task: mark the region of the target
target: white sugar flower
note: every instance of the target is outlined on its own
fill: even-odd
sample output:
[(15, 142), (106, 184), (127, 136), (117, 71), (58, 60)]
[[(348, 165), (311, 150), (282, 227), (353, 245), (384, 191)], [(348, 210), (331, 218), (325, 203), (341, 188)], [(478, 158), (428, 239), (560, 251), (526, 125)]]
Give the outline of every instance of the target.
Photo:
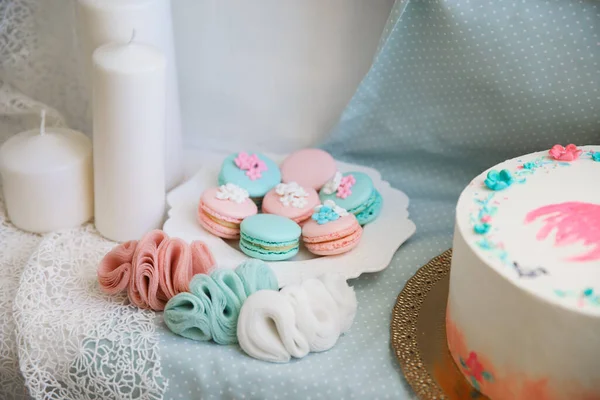
[(295, 182), (291, 182), (287, 184), (283, 183), (276, 185), (275, 192), (280, 196), (280, 200), (284, 206), (291, 206), (297, 208), (304, 208), (308, 203), (308, 199), (307, 201), (308, 193), (300, 185)]
[(248, 191), (232, 183), (228, 183), (220, 186), (216, 194), (216, 198), (222, 200), (229, 200), (240, 204), (246, 201), (249, 197)]
[(319, 212), (323, 207), (326, 207), (330, 209), (341, 217), (348, 215), (348, 211), (345, 209), (335, 204), (336, 203), (332, 200), (327, 200), (321, 205), (319, 205), (314, 208), (315, 212)]
[(333, 178), (330, 180), (323, 186), (322, 191), (326, 194), (332, 194), (336, 192), (341, 182), (342, 178), (342, 173), (339, 171), (337, 171)]

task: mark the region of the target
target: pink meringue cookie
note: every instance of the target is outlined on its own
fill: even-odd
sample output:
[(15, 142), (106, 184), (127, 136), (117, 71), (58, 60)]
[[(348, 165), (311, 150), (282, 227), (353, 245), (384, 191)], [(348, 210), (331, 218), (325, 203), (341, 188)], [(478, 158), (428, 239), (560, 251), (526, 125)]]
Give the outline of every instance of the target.
[[(216, 267), (216, 262), (212, 253), (208, 247), (205, 242), (199, 241), (192, 241), (190, 246), (192, 257), (191, 273), (192, 277), (197, 274), (208, 274)], [(188, 289), (185, 290), (188, 291), (189, 287), (189, 280), (188, 282)]]
[(216, 263), (212, 253), (206, 244), (200, 241), (195, 241), (188, 245), (184, 240), (177, 238), (169, 238), (167, 234), (160, 230), (155, 230), (148, 233), (139, 241), (130, 241), (117, 246), (105, 255), (98, 268), (98, 281), (103, 292), (110, 294), (115, 294), (127, 289), (130, 302), (138, 307), (158, 311), (163, 310), (168, 300), (182, 292), (189, 291), (189, 283), (195, 274), (208, 274), (215, 267)]
[(133, 240), (119, 245), (114, 248), (106, 254), (100, 263), (97, 271), (99, 284), (103, 292), (113, 295), (122, 291), (129, 285), (130, 277), (132, 270), (132, 261), (134, 253), (137, 247), (137, 241)]
[(189, 290), (189, 282), (192, 277), (192, 256), (190, 248), (185, 241), (178, 238), (173, 238), (163, 241), (158, 249), (157, 260), (157, 265), (160, 278), (159, 283), (159, 287), (163, 296), (168, 300), (178, 293)]
[(155, 310), (163, 310), (168, 299), (162, 291), (160, 287), (161, 274), (159, 270), (158, 257), (159, 248), (163, 241), (168, 240), (167, 234), (160, 230), (153, 230), (145, 235), (138, 243), (132, 262), (133, 270), (128, 289), (128, 295), (131, 303), (141, 308), (149, 308)]

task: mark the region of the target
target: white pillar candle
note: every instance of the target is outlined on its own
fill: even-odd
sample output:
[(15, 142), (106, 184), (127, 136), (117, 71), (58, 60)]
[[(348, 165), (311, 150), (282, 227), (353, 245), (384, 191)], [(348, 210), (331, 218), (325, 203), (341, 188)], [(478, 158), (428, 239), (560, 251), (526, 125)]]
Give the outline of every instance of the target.
[(95, 200), (95, 220), (97, 229), (103, 236), (116, 241), (138, 239), (148, 231), (161, 227), (165, 208), (164, 153), (165, 102), (166, 84), (166, 59), (156, 47), (131, 42), (123, 44), (114, 43), (101, 46), (93, 54), (93, 125)]
[(92, 148), (90, 139), (82, 133), (73, 130), (60, 128), (45, 128), (45, 113), (42, 111), (42, 121), (40, 129), (18, 133), (5, 142), (0, 149), (0, 171), (3, 181), (3, 192), (9, 219), (14, 225), (23, 230), (36, 233), (43, 233), (65, 228), (75, 227), (89, 220), (93, 215), (93, 193)]
[(136, 42), (149, 44), (155, 46), (163, 52), (167, 60), (167, 102), (165, 130), (166, 137), (164, 150), (165, 156), (165, 182), (168, 190), (180, 183), (183, 177), (182, 148), (182, 133), (176, 63), (174, 46), (170, 0), (78, 0), (77, 12), (83, 51), (91, 75), (91, 65), (93, 51), (102, 44), (117, 42), (126, 42), (130, 38), (132, 30), (136, 32)]

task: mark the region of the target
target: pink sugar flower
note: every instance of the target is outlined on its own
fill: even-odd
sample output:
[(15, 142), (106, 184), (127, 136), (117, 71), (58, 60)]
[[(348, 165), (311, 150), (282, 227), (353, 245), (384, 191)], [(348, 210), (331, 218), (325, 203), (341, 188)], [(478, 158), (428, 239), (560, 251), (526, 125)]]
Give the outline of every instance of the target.
[(468, 359), (466, 360), (466, 364), (470, 373), (477, 381), (481, 381), (484, 370), (482, 365), (479, 361), (476, 353), (472, 351), (469, 355)]
[(251, 168), (246, 172), (246, 174), (251, 180), (255, 180), (261, 178), (262, 176), (262, 172), (267, 171), (267, 167), (264, 161), (260, 160), (256, 155), (253, 155), (252, 164)]
[(267, 167), (264, 161), (263, 161), (255, 154), (249, 155), (244, 152), (240, 152), (234, 160), (236, 166), (242, 170), (246, 170), (246, 175), (252, 180), (258, 179), (262, 177), (262, 172), (267, 171)]
[(252, 166), (254, 154), (253, 156), (249, 156), (248, 154), (244, 152), (240, 152), (236, 158), (235, 157), (234, 161), (237, 167), (243, 170), (249, 170)]
[(552, 147), (549, 151), (550, 156), (555, 160), (562, 161), (566, 161), (568, 162), (577, 160), (582, 153), (582, 150), (578, 148), (575, 144), (570, 144), (565, 147), (559, 144)]
[(339, 198), (345, 199), (346, 198), (352, 194), (351, 188), (356, 182), (356, 180), (353, 175), (347, 175), (342, 178), (339, 187), (338, 187), (336, 196)]

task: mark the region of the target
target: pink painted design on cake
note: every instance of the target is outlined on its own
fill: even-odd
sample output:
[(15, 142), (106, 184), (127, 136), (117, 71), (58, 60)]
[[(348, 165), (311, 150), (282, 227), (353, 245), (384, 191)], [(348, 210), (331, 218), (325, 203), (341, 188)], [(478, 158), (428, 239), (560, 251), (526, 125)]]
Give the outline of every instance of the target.
[(591, 247), (587, 253), (570, 258), (569, 261), (583, 262), (587, 261), (600, 260), (600, 205), (580, 202), (567, 202), (544, 206), (530, 212), (526, 216), (525, 223), (531, 223), (539, 218), (543, 219), (544, 224), (536, 236), (537, 240), (544, 240), (554, 231), (556, 231), (555, 241), (555, 245), (560, 246), (564, 246), (579, 242)]
[(565, 147), (559, 144), (555, 144), (549, 151), (549, 154), (552, 159), (559, 161), (566, 161), (568, 162), (577, 160), (583, 151), (573, 144), (570, 144)]
[[(493, 365), (490, 359), (485, 354), (469, 351), (464, 334), (453, 320), (449, 312), (446, 315), (446, 332), (448, 347), (455, 364), (471, 386), (492, 399), (529, 400), (563, 400), (567, 399), (590, 400), (600, 400), (600, 394), (597, 383), (592, 383), (592, 387), (585, 387), (579, 382), (570, 380), (558, 382), (543, 376), (532, 377), (513, 368), (508, 369)], [(475, 376), (475, 372), (480, 372), (482, 379), (478, 380), (476, 386), (473, 380)], [(465, 390), (462, 396), (455, 399), (460, 400), (464, 399)], [(467, 361), (460, 355), (468, 355)], [(476, 397), (471, 391), (470, 396)], [(480, 367), (486, 368), (483, 372)]]
[(250, 155), (245, 152), (240, 152), (234, 160), (237, 167), (243, 170), (246, 170), (246, 175), (252, 180), (256, 180), (262, 178), (262, 173), (268, 170), (265, 162), (263, 161), (255, 154)]
[(484, 215), (481, 219), (481, 220), (483, 223), (487, 223), (491, 222), (491, 216), (489, 215)]
[(336, 197), (344, 199), (351, 195), (352, 194), (351, 187), (356, 183), (356, 179), (352, 174), (342, 177), (339, 187), (337, 189)]

